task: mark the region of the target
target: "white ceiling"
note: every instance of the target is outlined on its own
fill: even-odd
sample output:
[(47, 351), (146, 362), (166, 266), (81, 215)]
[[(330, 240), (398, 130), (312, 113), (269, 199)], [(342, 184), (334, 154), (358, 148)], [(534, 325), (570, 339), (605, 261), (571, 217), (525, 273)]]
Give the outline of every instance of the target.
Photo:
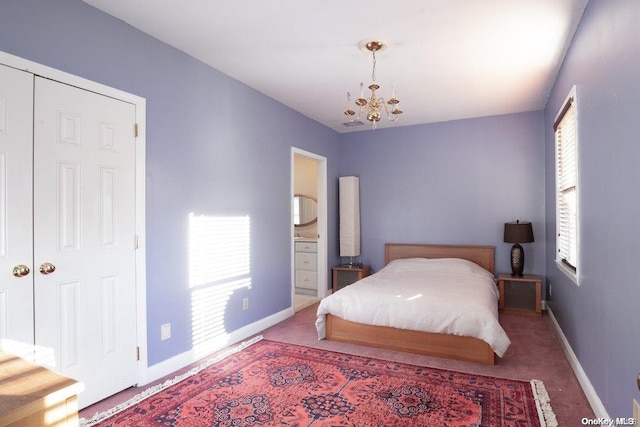
[(562, 60), (588, 0), (421, 0), (383, 1), (375, 0), (322, 1), (172, 0), (83, 0), (116, 17), (305, 115), (339, 132), (369, 130), (370, 126), (345, 127), (346, 91), (358, 96), (361, 80), (367, 87), (371, 82), (372, 55), (359, 50), (360, 41), (376, 39), (385, 41), (389, 46), (377, 55), (377, 82), (381, 87), (377, 95), (389, 99), (393, 83), (403, 114), (398, 122), (392, 124), (384, 117), (377, 128), (411, 125), (539, 110), (543, 109)]

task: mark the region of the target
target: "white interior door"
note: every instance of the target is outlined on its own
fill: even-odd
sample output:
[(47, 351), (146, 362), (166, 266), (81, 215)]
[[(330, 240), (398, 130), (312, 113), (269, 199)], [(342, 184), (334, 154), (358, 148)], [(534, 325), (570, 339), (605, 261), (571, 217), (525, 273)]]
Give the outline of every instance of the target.
[(83, 407), (136, 383), (137, 367), (135, 253), (135, 105), (53, 81), (35, 77), (34, 130), (34, 241), (35, 323), (36, 361), (85, 383), (85, 391), (79, 395), (79, 404)]
[(30, 359), (34, 341), (33, 306), (32, 211), (32, 161), (33, 139), (32, 135), (33, 123), (33, 74), (0, 65), (0, 316), (0, 348)]

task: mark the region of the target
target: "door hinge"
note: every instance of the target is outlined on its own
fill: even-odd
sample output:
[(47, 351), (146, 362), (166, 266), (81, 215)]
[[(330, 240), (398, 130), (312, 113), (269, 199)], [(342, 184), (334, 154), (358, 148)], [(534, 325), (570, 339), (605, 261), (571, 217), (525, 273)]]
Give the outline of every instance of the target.
[(139, 237), (140, 236), (136, 235), (134, 237), (134, 249), (139, 249)]
[(134, 137), (136, 137), (136, 139), (139, 135), (139, 125), (140, 124), (136, 123), (134, 125)]
[(138, 347), (140, 346), (136, 347), (136, 360), (139, 361), (140, 359), (140, 347)]

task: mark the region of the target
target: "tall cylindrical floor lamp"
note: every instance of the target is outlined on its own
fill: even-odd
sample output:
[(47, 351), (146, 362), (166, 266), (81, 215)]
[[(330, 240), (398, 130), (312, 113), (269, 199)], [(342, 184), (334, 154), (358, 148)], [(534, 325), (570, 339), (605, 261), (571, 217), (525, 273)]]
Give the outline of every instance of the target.
[(340, 257), (350, 257), (349, 265), (354, 265), (353, 258), (360, 256), (360, 219), (359, 196), (359, 178), (355, 176), (346, 176), (344, 177), (339, 177), (339, 208), (340, 218), (339, 229)]

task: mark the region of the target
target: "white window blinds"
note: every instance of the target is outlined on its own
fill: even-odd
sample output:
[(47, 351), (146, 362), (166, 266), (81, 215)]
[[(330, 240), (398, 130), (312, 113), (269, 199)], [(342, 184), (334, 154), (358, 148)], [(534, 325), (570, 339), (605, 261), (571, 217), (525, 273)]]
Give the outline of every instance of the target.
[(578, 185), (577, 170), (577, 151), (578, 147), (577, 130), (577, 111), (575, 99), (575, 89), (573, 89), (558, 117), (554, 126), (555, 132), (556, 154), (556, 220), (557, 234), (556, 245), (557, 251), (556, 260), (575, 273), (578, 265), (578, 210), (577, 189)]

